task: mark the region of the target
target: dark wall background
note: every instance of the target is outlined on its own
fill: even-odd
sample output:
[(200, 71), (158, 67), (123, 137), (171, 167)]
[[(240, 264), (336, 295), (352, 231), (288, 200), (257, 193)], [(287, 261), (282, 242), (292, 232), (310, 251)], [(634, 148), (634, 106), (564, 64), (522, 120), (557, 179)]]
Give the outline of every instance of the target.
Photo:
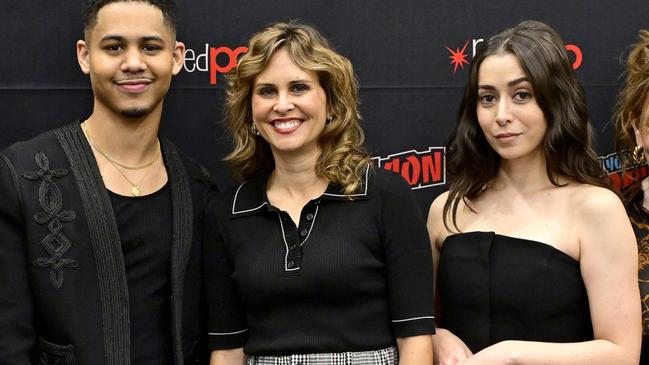
[[(416, 175), (416, 165), (437, 152), (418, 154), (407, 151), (426, 151), (443, 145), (454, 121), (468, 69), (450, 65), (448, 48), (461, 50), (467, 41), (466, 58), (470, 62), (474, 40), (485, 38), (502, 29), (528, 19), (545, 21), (557, 29), (567, 43), (580, 48), (583, 58), (577, 73), (587, 93), (591, 116), (597, 134), (599, 154), (605, 155), (613, 151), (612, 129), (608, 126), (623, 69), (621, 61), (640, 28), (649, 28), (649, 0), (591, 1), (551, 0), (539, 2), (503, 1), (477, 2), (471, 1), (299, 0), (243, 1), (179, 0), (180, 24), (178, 36), (199, 60), (186, 62), (186, 69), (174, 81), (165, 105), (162, 132), (188, 153), (211, 169), (222, 187), (234, 184), (220, 160), (229, 149), (229, 142), (221, 124), (221, 108), (224, 96), (222, 75), (218, 73), (215, 84), (210, 82), (211, 73), (225, 68), (231, 62), (226, 53), (219, 54), (210, 68), (209, 54), (201, 58), (207, 47), (214, 53), (221, 46), (232, 50), (245, 45), (250, 35), (272, 22), (300, 19), (317, 27), (353, 62), (361, 85), (362, 110), (368, 148), (374, 156), (385, 158), (395, 154), (401, 171), (413, 185), (424, 210), (444, 188), (443, 170), (433, 179), (425, 179), (423, 169)], [(91, 110), (92, 99), (88, 81), (76, 64), (75, 43), (82, 35), (79, 1), (23, 0), (0, 0), (0, 82), (1, 148), (72, 120), (85, 118)]]

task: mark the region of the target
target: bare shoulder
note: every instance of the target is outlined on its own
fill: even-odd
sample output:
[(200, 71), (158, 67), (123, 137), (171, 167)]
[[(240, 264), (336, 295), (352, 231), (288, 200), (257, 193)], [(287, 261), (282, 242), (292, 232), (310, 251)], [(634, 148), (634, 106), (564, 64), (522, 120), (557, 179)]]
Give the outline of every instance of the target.
[(448, 190), (435, 198), (430, 207), (427, 220), (427, 226), (431, 242), (438, 246), (443, 241), (448, 234), (448, 231), (444, 223), (443, 215), (444, 207), (447, 201), (449, 195)]
[(586, 262), (593, 252), (597, 252), (611, 260), (620, 254), (629, 256), (635, 252), (635, 238), (626, 211), (620, 198), (613, 192), (604, 188), (586, 185), (573, 186), (574, 191), (570, 198), (576, 219), (574, 228), (578, 234), (581, 250), (582, 262)]
[(575, 214), (579, 217), (590, 220), (599, 217), (609, 217), (617, 215), (626, 216), (624, 207), (619, 197), (615, 193), (608, 189), (601, 187), (585, 184), (576, 184), (570, 188), (570, 204), (574, 209)]
[(449, 194), (448, 190), (435, 198), (431, 204), (429, 211), (429, 219), (432, 217), (442, 217), (443, 209), (445, 205), (449, 195)]

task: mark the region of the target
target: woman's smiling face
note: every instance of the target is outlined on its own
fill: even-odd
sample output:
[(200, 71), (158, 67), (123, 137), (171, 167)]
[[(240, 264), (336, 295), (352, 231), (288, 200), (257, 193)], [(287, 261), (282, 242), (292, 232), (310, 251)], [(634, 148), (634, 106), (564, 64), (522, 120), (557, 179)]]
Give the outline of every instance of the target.
[(252, 96), (252, 115), (253, 121), (264, 139), (269, 143), (274, 154), (281, 153), (308, 153), (319, 148), (317, 142), (320, 135), (325, 127), (327, 115), (327, 99), (325, 90), (321, 86), (317, 73), (313, 71), (300, 69), (291, 59), (287, 51), (282, 48), (273, 55), (265, 69), (257, 76), (253, 85)]

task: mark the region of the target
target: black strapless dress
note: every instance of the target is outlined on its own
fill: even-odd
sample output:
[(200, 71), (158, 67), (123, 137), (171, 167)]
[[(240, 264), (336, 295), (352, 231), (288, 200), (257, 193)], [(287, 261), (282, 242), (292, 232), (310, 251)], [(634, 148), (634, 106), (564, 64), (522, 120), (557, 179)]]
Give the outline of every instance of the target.
[(474, 353), (495, 343), (505, 340), (518, 340), (556, 342), (577, 342), (594, 339), (586, 290), (581, 277), (579, 263), (563, 252), (540, 242), (499, 235), (492, 232), (467, 232), (447, 237), (441, 250), (438, 273), (438, 287), (440, 299), (440, 327), (448, 329), (465, 342)]

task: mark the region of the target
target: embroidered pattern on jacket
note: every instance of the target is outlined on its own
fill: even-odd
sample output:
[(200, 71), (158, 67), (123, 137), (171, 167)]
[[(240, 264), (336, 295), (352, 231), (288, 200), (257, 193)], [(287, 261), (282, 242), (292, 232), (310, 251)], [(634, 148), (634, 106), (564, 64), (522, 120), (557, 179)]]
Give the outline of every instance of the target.
[(39, 337), (37, 346), (40, 353), (38, 357), (38, 365), (77, 365), (78, 362), (72, 345), (58, 345)]
[(66, 169), (50, 169), (50, 162), (44, 153), (38, 152), (35, 157), (35, 163), (39, 167), (39, 171), (27, 171), (22, 176), (26, 179), (32, 181), (41, 181), (38, 193), (38, 200), (43, 211), (35, 214), (33, 218), (36, 223), (47, 226), (50, 233), (39, 242), (50, 257), (34, 259), (32, 263), (37, 267), (50, 268), (50, 281), (55, 288), (59, 289), (63, 283), (63, 268), (79, 267), (77, 260), (62, 257), (69, 249), (72, 244), (61, 232), (64, 222), (69, 222), (76, 218), (76, 212), (72, 210), (63, 210), (62, 192), (52, 179), (63, 177), (70, 172)]

